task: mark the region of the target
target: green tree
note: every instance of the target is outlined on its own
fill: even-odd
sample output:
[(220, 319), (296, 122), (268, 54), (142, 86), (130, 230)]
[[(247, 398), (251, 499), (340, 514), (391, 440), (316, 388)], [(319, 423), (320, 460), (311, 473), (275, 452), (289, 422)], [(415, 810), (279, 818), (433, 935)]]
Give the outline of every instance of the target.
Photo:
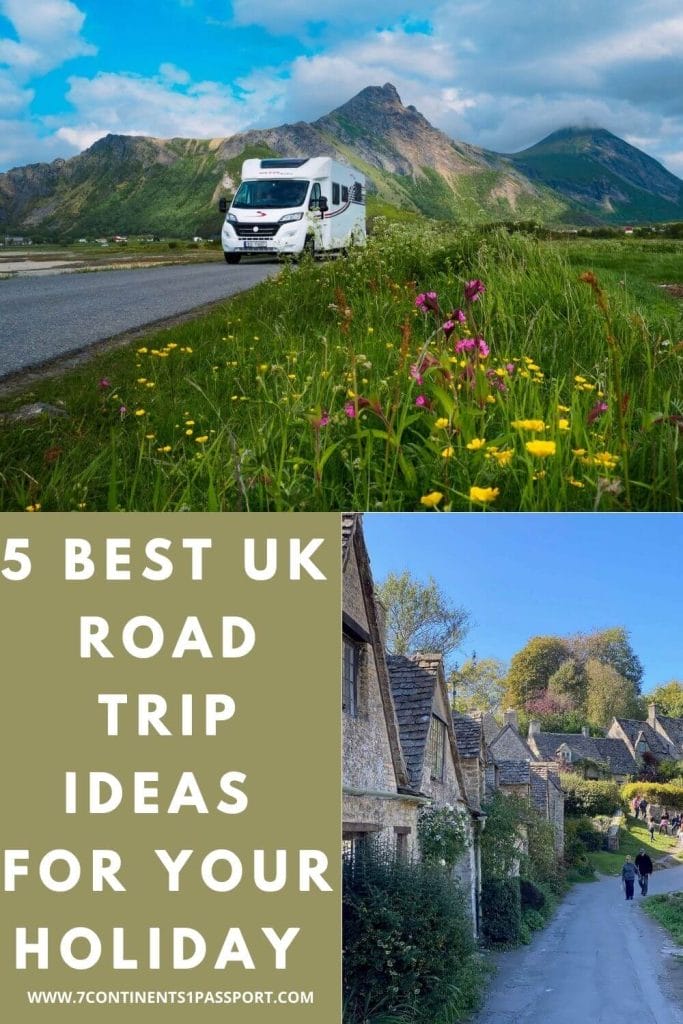
[(505, 683), (506, 667), (503, 662), (495, 658), (478, 659), (474, 656), (452, 671), (449, 680), (449, 686), (453, 696), (453, 705), (457, 710), (465, 711), (471, 708), (494, 711), (502, 705), (505, 692)]
[(567, 658), (552, 675), (548, 681), (548, 694), (558, 698), (568, 698), (575, 706), (584, 704), (586, 694), (586, 688), (587, 682), (584, 664), (573, 658)]
[(614, 717), (631, 717), (637, 710), (637, 692), (634, 682), (623, 676), (610, 664), (591, 658), (586, 663), (587, 689), (586, 711), (588, 720), (591, 725), (606, 728)]
[(521, 708), (529, 701), (539, 696), (547, 690), (549, 681), (570, 655), (567, 641), (562, 638), (553, 636), (536, 636), (529, 640), (525, 646), (513, 656), (505, 681), (505, 706)]
[(633, 684), (636, 693), (639, 693), (643, 675), (643, 666), (631, 645), (628, 632), (624, 627), (619, 626), (592, 632), (588, 634), (578, 634), (570, 638), (568, 642), (575, 657), (585, 663), (592, 659), (611, 666), (619, 675)]
[(660, 712), (666, 716), (679, 718), (683, 716), (683, 683), (677, 680), (672, 680), (664, 684), (661, 684), (645, 696), (648, 702), (655, 702)]
[(408, 570), (399, 575), (391, 574), (377, 587), (379, 597), (385, 607), (387, 615), (387, 646), (392, 653), (407, 654), (418, 651), (433, 651), (442, 653), (445, 661), (462, 643), (470, 626), (470, 613), (463, 608), (453, 605), (434, 579), (430, 577), (426, 584), (414, 578)]

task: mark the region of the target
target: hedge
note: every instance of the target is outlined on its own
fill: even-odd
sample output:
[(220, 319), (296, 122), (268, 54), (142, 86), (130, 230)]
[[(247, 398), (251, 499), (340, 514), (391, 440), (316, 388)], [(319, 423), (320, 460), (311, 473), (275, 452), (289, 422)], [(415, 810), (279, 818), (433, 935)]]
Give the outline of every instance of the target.
[(588, 780), (572, 773), (564, 773), (561, 777), (561, 783), (565, 796), (565, 814), (569, 816), (592, 816), (602, 814), (611, 815), (621, 806), (621, 797), (619, 788), (615, 781), (599, 780)]
[(623, 802), (628, 803), (637, 795), (645, 798), (648, 803), (667, 807), (683, 811), (683, 787), (669, 783), (636, 782), (626, 784), (621, 788), (620, 793)]
[(483, 882), (481, 898), (482, 920), (482, 935), (488, 944), (510, 944), (519, 943), (521, 936), (521, 900), (519, 878), (513, 877), (499, 879), (491, 878)]

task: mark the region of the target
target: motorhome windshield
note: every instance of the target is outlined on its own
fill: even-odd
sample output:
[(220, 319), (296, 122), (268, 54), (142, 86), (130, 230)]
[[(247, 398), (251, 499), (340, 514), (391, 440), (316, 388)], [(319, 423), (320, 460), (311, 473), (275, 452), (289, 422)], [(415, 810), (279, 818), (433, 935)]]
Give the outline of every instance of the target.
[(233, 208), (246, 209), (277, 209), (303, 206), (309, 185), (308, 180), (289, 179), (287, 180), (248, 180), (242, 182), (236, 194), (232, 204)]

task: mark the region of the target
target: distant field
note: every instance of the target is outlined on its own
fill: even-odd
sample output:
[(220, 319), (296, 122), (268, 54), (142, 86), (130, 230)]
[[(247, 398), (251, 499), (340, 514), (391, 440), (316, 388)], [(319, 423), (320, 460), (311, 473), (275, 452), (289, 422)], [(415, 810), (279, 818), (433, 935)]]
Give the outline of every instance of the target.
[(28, 394), (3, 401), (6, 412), (37, 399), (65, 407), (69, 416), (0, 426), (0, 505), (1, 509), (278, 510), (296, 509), (475, 510), (680, 510), (683, 492), (683, 305), (658, 285), (683, 283), (683, 243), (639, 240), (546, 242), (524, 235), (423, 223), (381, 225), (364, 251), (334, 262), (303, 263), (198, 321), (151, 335), (142, 344), (92, 360), (68, 377), (43, 383)]

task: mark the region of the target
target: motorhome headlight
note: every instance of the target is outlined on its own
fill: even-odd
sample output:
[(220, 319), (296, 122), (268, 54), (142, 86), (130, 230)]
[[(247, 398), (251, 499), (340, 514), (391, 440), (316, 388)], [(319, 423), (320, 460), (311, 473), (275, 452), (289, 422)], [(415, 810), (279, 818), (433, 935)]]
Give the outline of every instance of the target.
[(279, 222), (282, 223), (293, 222), (301, 220), (303, 216), (303, 212), (295, 212), (282, 216)]
[(226, 217), (227, 222), (231, 224), (237, 224), (238, 220), (236, 216), (232, 213), (228, 213)]

